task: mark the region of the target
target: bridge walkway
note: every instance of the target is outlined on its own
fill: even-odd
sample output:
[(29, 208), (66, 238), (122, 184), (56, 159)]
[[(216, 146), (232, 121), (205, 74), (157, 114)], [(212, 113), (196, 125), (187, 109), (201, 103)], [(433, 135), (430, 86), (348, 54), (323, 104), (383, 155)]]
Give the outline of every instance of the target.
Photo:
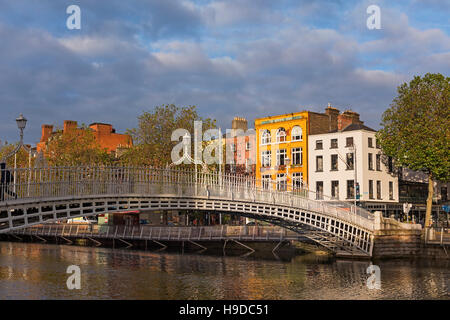
[(48, 223), (40, 225), (14, 230), (7, 233), (21, 240), (20, 236), (35, 236), (44, 241), (46, 237), (59, 237), (70, 243), (75, 239), (90, 239), (100, 245), (102, 240), (122, 240), (126, 241), (141, 240), (145, 240), (154, 241), (164, 246), (163, 242), (190, 242), (197, 246), (203, 247), (196, 242), (227, 241), (237, 241), (270, 242), (280, 243), (288, 241), (310, 241), (321, 244), (323, 247), (338, 256), (365, 257), (360, 251), (353, 250), (349, 247), (343, 251), (344, 243), (337, 244), (332, 242), (327, 235), (320, 235), (320, 233), (300, 233), (275, 226), (229, 226), (225, 225), (211, 226), (183, 226), (179, 227), (173, 226), (105, 226), (82, 224)]

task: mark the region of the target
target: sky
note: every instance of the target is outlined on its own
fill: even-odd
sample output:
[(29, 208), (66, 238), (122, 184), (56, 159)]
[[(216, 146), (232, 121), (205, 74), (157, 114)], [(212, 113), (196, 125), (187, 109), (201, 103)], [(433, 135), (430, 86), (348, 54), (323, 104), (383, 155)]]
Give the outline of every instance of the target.
[[(222, 0), (126, 0), (91, 1), (61, 0), (0, 0), (0, 141), (16, 142), (19, 136), (15, 119), (21, 112), (28, 120), (24, 142), (34, 144), (39, 141), (42, 123), (62, 126), (64, 120), (74, 120), (86, 124), (97, 122), (111, 123), (119, 133), (138, 125), (137, 117), (144, 111), (152, 111), (155, 106), (173, 103), (179, 106), (196, 105), (201, 116), (215, 118), (222, 129), (230, 128), (232, 117), (246, 117), (253, 128), (255, 118), (306, 110), (323, 112), (328, 103), (342, 111), (349, 109), (358, 112), (366, 125), (378, 130), (383, 111), (389, 107), (399, 85), (427, 72), (450, 75), (450, 1), (438, 0), (359, 1), (349, 0)], [(70, 15), (65, 11), (69, 5), (79, 5), (81, 12), (81, 29), (68, 30), (66, 22)], [(369, 29), (367, 7), (377, 5), (380, 9), (380, 29)]]

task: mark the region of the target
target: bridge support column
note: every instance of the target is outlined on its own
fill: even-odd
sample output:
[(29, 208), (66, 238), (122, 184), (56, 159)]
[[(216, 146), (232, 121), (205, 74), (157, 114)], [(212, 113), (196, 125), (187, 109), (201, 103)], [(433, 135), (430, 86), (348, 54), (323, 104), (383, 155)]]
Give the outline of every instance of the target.
[(90, 237), (85, 237), (88, 239), (97, 244), (96, 245), (96, 246), (100, 246), (102, 243)]
[[(128, 248), (132, 247), (132, 244), (124, 240), (119, 238), (118, 240), (123, 242), (124, 243), (128, 245), (126, 248)], [(101, 244), (102, 243), (98, 242), (99, 243)]]
[(72, 244), (74, 242), (62, 236), (60, 236), (63, 240), (67, 241), (68, 244)]
[(282, 241), (280, 241), (272, 251), (272, 253), (276, 253), (275, 252), (279, 247), (282, 243)]
[(162, 247), (160, 250), (163, 250), (167, 248), (167, 246), (160, 242), (156, 240), (151, 240), (154, 242), (158, 244)]
[[(207, 250), (207, 248), (191, 240), (188, 240), (188, 242), (193, 244), (203, 249), (203, 250)], [(183, 243), (184, 245), (184, 240)]]
[(243, 244), (243, 243), (240, 242), (236, 240), (232, 239), (231, 241), (232, 241), (250, 250), (251, 252), (255, 252), (255, 250), (248, 246)]

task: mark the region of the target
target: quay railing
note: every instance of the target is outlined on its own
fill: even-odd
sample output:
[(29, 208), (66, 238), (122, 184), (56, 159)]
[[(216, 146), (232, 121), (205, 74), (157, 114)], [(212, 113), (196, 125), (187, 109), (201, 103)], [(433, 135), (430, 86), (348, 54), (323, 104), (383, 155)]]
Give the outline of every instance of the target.
[(9, 232), (16, 235), (55, 236), (60, 237), (91, 238), (119, 239), (130, 240), (152, 240), (175, 241), (191, 241), (234, 240), (274, 241), (297, 240), (302, 236), (297, 233), (280, 227), (272, 226), (229, 226), (225, 225), (211, 226), (148, 226), (144, 225), (132, 226), (126, 226), (122, 225), (118, 226), (79, 224), (47, 224), (34, 226)]
[(372, 213), (349, 202), (341, 201), (323, 201), (309, 199), (308, 190), (296, 189), (291, 186), (283, 185), (283, 191), (279, 190), (279, 182), (258, 180), (250, 176), (234, 174), (225, 174), (198, 172), (191, 169), (171, 168), (136, 167), (81, 166), (80, 167), (58, 167), (9, 169), (1, 171), (0, 192), (0, 207), (4, 201), (10, 202), (23, 199), (35, 199), (90, 196), (151, 195), (216, 198), (234, 201), (242, 201), (266, 204), (274, 204), (316, 212), (341, 219), (356, 224), (369, 230), (373, 230), (373, 217)]
[(449, 245), (450, 243), (450, 228), (438, 227), (428, 227), (424, 229), (424, 235), (425, 243), (436, 244), (445, 245)]

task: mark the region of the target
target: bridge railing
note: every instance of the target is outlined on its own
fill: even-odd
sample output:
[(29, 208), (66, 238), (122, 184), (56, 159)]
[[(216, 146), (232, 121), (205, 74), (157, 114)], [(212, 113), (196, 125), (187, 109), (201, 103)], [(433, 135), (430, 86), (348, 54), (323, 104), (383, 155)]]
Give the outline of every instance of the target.
[[(292, 186), (283, 185), (283, 191), (276, 190), (281, 186), (275, 182), (257, 180), (250, 176), (231, 174), (225, 174), (197, 172), (193, 170), (172, 168), (133, 167), (83, 166), (77, 167), (23, 168), (5, 170), (1, 171), (0, 194), (0, 202), (24, 199), (33, 199), (105, 195), (170, 195), (175, 196), (217, 198), (240, 201), (282, 205), (292, 208), (299, 208), (337, 217), (349, 222), (353, 222), (372, 230), (373, 226), (373, 217), (371, 213), (348, 202), (338, 201), (323, 201), (311, 200), (308, 196), (308, 190), (300, 189), (292, 189)], [(289, 208), (285, 213), (289, 214)]]
[(263, 240), (280, 241), (286, 239), (299, 239), (299, 234), (283, 228), (274, 226), (229, 226), (225, 225), (209, 226), (161, 226), (141, 225), (131, 226), (119, 225), (113, 226), (109, 225), (69, 224), (64, 224), (47, 223), (11, 232), (14, 234), (45, 236), (78, 237), (86, 237), (132, 239), (145, 239), (168, 240), (213, 240), (230, 239), (253, 240)]

